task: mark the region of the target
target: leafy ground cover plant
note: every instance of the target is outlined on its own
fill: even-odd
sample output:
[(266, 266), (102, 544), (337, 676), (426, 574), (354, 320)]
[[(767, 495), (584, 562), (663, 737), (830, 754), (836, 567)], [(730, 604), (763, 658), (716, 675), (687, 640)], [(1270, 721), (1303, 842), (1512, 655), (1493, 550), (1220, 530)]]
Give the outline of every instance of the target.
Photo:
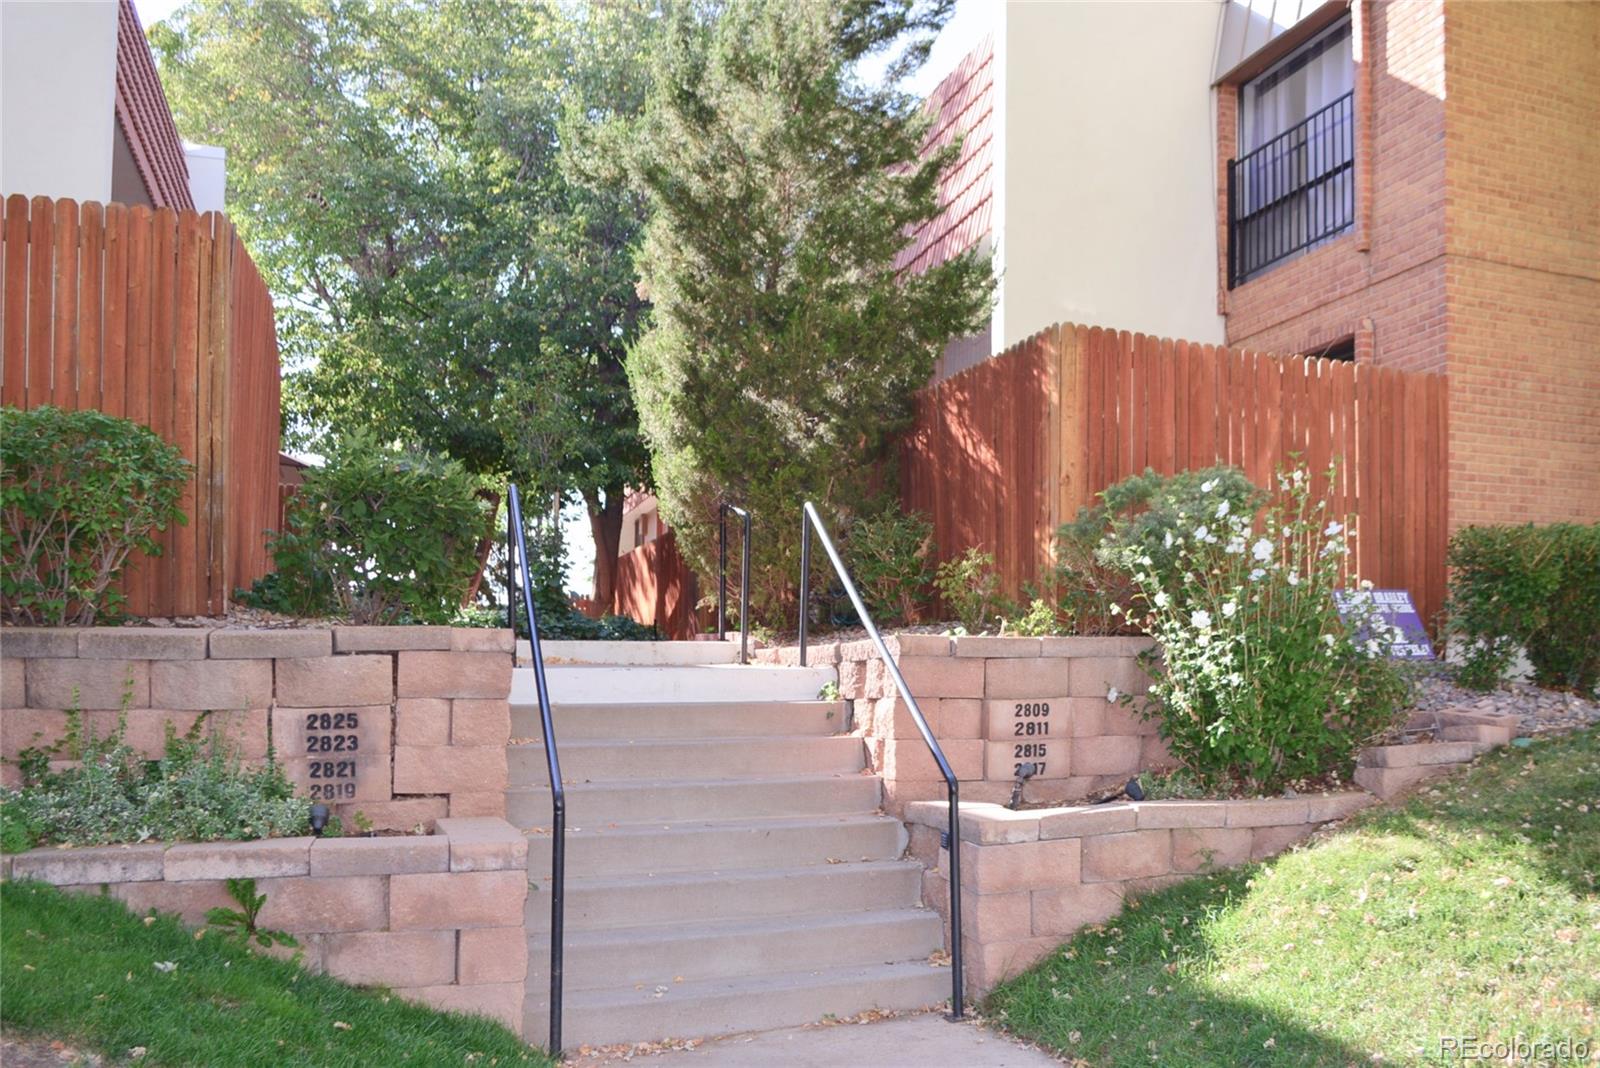
[(228, 878), (225, 884), (229, 895), (240, 908), (234, 909), (220, 907), (209, 909), (206, 915), (208, 925), (215, 927), (245, 943), (253, 942), (264, 949), (278, 946), (298, 948), (298, 940), (286, 932), (260, 927), (258, 922), (260, 913), (267, 900), (267, 894), (257, 892), (257, 882), (252, 878)]
[(125, 598), (113, 586), (132, 551), (159, 556), (161, 549), (153, 534), (186, 520), (177, 504), (191, 467), (176, 448), (142, 425), (91, 410), (68, 411), (46, 405), (23, 412), (9, 406), (0, 410), (0, 611), (12, 622), (46, 625), (86, 624), (116, 616)]
[(334, 443), (323, 467), (308, 470), (287, 511), (284, 530), (270, 544), (278, 568), (277, 603), (299, 614), (326, 615), (330, 609), (359, 623), (394, 623), (404, 618), (423, 623), (448, 623), (457, 610), (478, 568), (477, 550), (493, 519), (475, 480), (459, 463), (428, 454), (402, 451), (380, 444), (361, 432)]
[[(1279, 475), (1279, 495), (1253, 516), (1251, 506), (1262, 497), (1239, 472), (1178, 476), (1141, 489), (1150, 507), (1130, 518), (1113, 512), (1101, 559), (1129, 575), (1138, 591), (1126, 610), (1161, 650), (1145, 657), (1153, 682), (1145, 713), (1155, 715), (1174, 755), (1202, 781), (1264, 790), (1347, 767), (1361, 745), (1392, 727), (1406, 695), (1405, 683), (1383, 655), (1394, 636), (1370, 614), (1370, 604), (1357, 593), (1350, 625), (1341, 620), (1332, 595), (1343, 586), (1348, 551), (1346, 526), (1312, 498), (1304, 469)], [(1111, 698), (1132, 704), (1133, 698), (1112, 693)]]
[(1600, 525), (1559, 524), (1528, 526), (1472, 526), (1457, 532), (1449, 547), (1451, 578), (1448, 630), (1466, 652), (1457, 677), (1462, 684), (1476, 689), (1491, 690), (1504, 678), (1520, 649), (1526, 652), (1538, 685), (1593, 694), (1600, 683)]
[(891, 625), (915, 620), (927, 601), (932, 577), (931, 562), (935, 547), (932, 522), (920, 512), (904, 513), (893, 504), (877, 515), (858, 518), (848, 530), (846, 552), (851, 572), (871, 611), (883, 614), (880, 622)]
[[(103, 739), (86, 730), (76, 709), (68, 711), (68, 726), (63, 742), (46, 749), (31, 746), (18, 757), (24, 784), (18, 789), (0, 789), (0, 840), (6, 853), (46, 845), (100, 845), (158, 840), (213, 841), (299, 835), (309, 832), (309, 802), (294, 796), (293, 787), (271, 756), (259, 767), (245, 767), (219, 738), (203, 736), (203, 718), (183, 737), (169, 729), (163, 758), (146, 760), (124, 743), (125, 722)], [(51, 761), (75, 762), (54, 770)]]
[(1015, 614), (1015, 610), (1003, 594), (993, 555), (971, 546), (961, 556), (938, 565), (935, 584), (947, 615), (952, 616), (968, 632), (979, 633), (1008, 613)]
[(1483, 1057), (1498, 1063), (1579, 1064), (1596, 1052), (1594, 1007), (1600, 1003), (1600, 892), (1600, 808), (1594, 801), (1600, 772), (1600, 732), (1591, 730), (1485, 756), (1481, 767), (1430, 790), (1399, 809), (1372, 809), (1337, 832), (1263, 864), (1207, 875), (1128, 902), (1120, 916), (1084, 931), (990, 996), (984, 1013), (1003, 1028), (1058, 1052), (1069, 1063), (1121, 1068), (1294, 1065), (1306, 1068), (1457, 1063), (1440, 1039), (1474, 1036), (1486, 1042), (1541, 1038), (1591, 1039), (1587, 1056)]
[(545, 1054), (526, 1045), (515, 1033), (483, 1017), (438, 1012), (379, 990), (364, 990), (249, 950), (230, 937), (196, 936), (172, 916), (136, 917), (116, 899), (95, 894), (68, 894), (34, 881), (0, 883), (0, 974), (5, 990), (0, 1016), (7, 1032), (43, 1034), (105, 1055), (106, 1063), (247, 1068), (263, 1065), (375, 1066), (404, 1065), (554, 1065)]

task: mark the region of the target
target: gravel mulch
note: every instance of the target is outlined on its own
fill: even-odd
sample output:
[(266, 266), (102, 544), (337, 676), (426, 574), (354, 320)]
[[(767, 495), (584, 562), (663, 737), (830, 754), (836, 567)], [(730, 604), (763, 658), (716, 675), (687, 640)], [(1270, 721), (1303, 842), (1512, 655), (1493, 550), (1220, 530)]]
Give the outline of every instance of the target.
[(1522, 733), (1533, 735), (1561, 733), (1600, 724), (1600, 702), (1572, 693), (1542, 689), (1526, 682), (1506, 682), (1494, 691), (1485, 693), (1460, 687), (1441, 670), (1418, 679), (1419, 697), (1413, 708), (1423, 712), (1450, 709), (1518, 715)]

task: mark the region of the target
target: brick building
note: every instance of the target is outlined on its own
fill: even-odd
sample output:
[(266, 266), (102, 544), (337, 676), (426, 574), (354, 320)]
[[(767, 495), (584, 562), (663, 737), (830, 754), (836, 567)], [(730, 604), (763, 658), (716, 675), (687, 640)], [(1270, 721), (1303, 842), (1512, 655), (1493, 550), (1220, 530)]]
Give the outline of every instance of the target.
[[(927, 250), (992, 249), (999, 285), (990, 351), (1002, 350), (1055, 321), (1068, 320), (1271, 352), (1328, 355), (1450, 375), (1450, 524), (1600, 518), (1600, 129), (1600, 3), (1479, 0), (1198, 0), (1154, 9), (1137, 3), (995, 5), (990, 35), (929, 97), (941, 144), (952, 126), (981, 148), (951, 187), (948, 212), (917, 239), (912, 269), (939, 260)], [(947, 350), (938, 378), (974, 363), (969, 341)]]

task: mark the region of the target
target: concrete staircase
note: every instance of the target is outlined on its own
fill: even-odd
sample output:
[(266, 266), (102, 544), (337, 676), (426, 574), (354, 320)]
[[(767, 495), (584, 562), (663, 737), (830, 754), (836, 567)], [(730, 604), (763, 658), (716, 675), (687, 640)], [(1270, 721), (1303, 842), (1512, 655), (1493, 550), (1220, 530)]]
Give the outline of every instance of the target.
[[(546, 657), (568, 806), (564, 1035), (566, 1048), (713, 1035), (791, 1025), (873, 1009), (930, 1007), (948, 998), (950, 971), (929, 961), (944, 940), (938, 914), (920, 907), (921, 865), (902, 858), (907, 836), (902, 823), (879, 812), (881, 785), (866, 769), (863, 742), (845, 733), (843, 705), (815, 697), (833, 670), (742, 666), (726, 662), (729, 647), (712, 643), (658, 643), (650, 650), (567, 649), (565, 642)], [(530, 834), (529, 957), (525, 1033), (536, 1042), (548, 1031), (550, 799), (530, 670), (518, 669), (513, 691), (508, 818)], [(593, 663), (613, 656), (633, 663)]]

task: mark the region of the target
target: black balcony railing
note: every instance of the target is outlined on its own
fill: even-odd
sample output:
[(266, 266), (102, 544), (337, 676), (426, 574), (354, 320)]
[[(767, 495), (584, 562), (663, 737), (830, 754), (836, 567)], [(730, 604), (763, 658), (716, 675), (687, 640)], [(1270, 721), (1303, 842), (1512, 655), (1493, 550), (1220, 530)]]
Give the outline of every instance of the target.
[(1241, 284), (1277, 263), (1351, 228), (1355, 218), (1353, 93), (1346, 94), (1239, 159), (1229, 161), (1229, 289)]

